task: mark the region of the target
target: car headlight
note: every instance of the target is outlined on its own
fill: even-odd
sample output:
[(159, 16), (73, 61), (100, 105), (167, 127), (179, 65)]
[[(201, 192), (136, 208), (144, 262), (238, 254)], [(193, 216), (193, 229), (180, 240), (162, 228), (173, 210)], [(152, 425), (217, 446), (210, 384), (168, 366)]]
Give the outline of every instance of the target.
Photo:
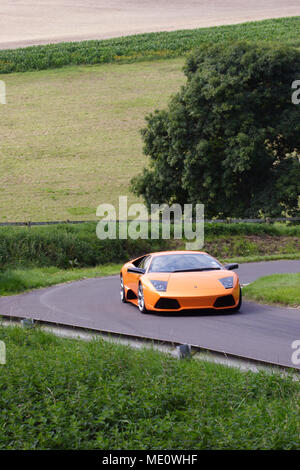
[(153, 280), (151, 280), (151, 282), (154, 287), (157, 291), (163, 291), (165, 292), (167, 288), (167, 281)]
[(233, 277), (229, 276), (231, 277), (227, 277), (219, 279), (219, 280), (225, 288), (225, 289), (229, 289), (233, 288)]

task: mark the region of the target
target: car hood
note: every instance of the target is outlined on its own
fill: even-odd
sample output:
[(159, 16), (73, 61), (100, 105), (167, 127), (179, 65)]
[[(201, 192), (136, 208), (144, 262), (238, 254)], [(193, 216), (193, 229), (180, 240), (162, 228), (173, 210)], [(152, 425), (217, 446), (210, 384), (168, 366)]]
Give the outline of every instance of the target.
[(234, 278), (234, 286), (239, 278), (235, 272), (222, 269), (223, 270), (185, 272), (169, 273), (149, 273), (147, 277), (151, 280), (163, 280), (168, 281), (168, 284), (166, 294), (170, 296), (174, 296), (183, 295), (187, 296), (192, 295), (192, 296), (212, 293), (223, 295), (229, 291), (219, 281), (221, 278), (232, 277)]

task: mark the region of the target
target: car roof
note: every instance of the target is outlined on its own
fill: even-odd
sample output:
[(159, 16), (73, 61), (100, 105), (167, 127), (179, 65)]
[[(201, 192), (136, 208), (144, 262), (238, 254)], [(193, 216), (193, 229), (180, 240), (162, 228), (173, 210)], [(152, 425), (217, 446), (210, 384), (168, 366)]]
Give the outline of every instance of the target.
[(175, 250), (171, 251), (164, 251), (149, 253), (149, 255), (154, 256), (178, 254), (207, 254), (207, 253), (203, 251), (189, 250)]

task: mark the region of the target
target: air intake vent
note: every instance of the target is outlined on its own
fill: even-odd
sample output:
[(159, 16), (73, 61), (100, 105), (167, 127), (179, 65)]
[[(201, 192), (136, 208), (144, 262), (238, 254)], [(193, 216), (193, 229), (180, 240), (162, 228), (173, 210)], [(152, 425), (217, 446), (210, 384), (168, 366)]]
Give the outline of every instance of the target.
[(174, 299), (163, 298), (159, 299), (155, 306), (155, 308), (162, 309), (176, 310), (180, 308), (180, 306), (177, 300), (175, 299)]
[(137, 298), (136, 294), (131, 290), (128, 290), (127, 294), (127, 298), (128, 300), (135, 299)]
[(228, 296), (224, 296), (217, 298), (214, 304), (214, 307), (218, 308), (225, 307), (231, 307), (235, 305), (235, 301), (232, 295), (226, 295)]

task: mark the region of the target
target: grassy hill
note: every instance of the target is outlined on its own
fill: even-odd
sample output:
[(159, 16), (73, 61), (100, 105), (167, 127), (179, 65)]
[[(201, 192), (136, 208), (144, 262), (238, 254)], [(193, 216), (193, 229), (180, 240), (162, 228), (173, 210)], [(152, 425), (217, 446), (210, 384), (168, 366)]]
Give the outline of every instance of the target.
[[(148, 62), (119, 65), (107, 64), (100, 66), (82, 66), (19, 74), (12, 74), (5, 76), (7, 92), (7, 105), (0, 105), (0, 195), (0, 221), (87, 219), (93, 219), (98, 205), (104, 202), (116, 204), (119, 196), (129, 194), (128, 187), (131, 176), (138, 173), (147, 161), (142, 152), (142, 143), (139, 131), (144, 124), (144, 116), (153, 109), (165, 106), (171, 94), (177, 91), (184, 81), (182, 69), (184, 59), (174, 59), (166, 61)], [(136, 199), (130, 194), (130, 202)]]

